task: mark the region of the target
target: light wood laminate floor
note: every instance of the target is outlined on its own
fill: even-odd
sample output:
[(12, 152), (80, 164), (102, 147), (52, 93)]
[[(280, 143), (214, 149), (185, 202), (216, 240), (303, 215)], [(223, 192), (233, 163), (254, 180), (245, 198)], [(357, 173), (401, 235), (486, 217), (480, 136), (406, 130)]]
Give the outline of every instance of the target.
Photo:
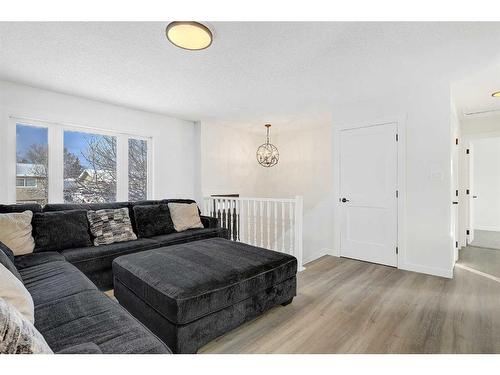
[(457, 267), (454, 280), (425, 275), (343, 258), (325, 256), (307, 266), (306, 270), (299, 274), (298, 295), (290, 306), (274, 308), (262, 316), (222, 336), (200, 349), (199, 353), (500, 353), (500, 283)]

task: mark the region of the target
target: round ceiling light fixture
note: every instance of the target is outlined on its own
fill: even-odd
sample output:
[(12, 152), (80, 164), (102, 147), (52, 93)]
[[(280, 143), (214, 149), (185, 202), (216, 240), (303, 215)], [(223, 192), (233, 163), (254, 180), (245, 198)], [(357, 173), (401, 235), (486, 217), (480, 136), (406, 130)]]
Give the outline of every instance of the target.
[(166, 36), (171, 43), (180, 48), (188, 50), (202, 50), (208, 48), (212, 43), (213, 35), (209, 28), (199, 22), (189, 21), (176, 21), (169, 24), (166, 29)]
[(267, 168), (275, 166), (279, 160), (279, 152), (276, 146), (270, 143), (269, 131), (272, 124), (266, 124), (265, 126), (267, 130), (266, 143), (265, 143), (258, 147), (256, 155), (258, 163), (264, 167), (268, 167)]
[(493, 92), (491, 96), (494, 97), (500, 97), (500, 91), (495, 91), (497, 92)]

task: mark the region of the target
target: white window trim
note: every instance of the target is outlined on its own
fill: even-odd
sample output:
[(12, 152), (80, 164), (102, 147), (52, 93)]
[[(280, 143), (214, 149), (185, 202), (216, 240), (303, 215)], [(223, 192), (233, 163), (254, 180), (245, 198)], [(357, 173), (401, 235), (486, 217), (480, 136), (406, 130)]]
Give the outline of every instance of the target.
[(7, 136), (13, 141), (7, 143), (8, 166), (7, 175), (8, 180), (7, 199), (9, 203), (16, 203), (16, 180), (17, 176), (16, 169), (16, 128), (17, 124), (29, 126), (48, 128), (48, 158), (49, 166), (48, 171), (49, 203), (64, 203), (63, 181), (64, 169), (63, 153), (64, 147), (64, 131), (69, 131), (111, 136), (117, 137), (117, 188), (116, 201), (128, 201), (128, 138), (147, 141), (147, 199), (154, 199), (154, 176), (153, 171), (154, 137), (149, 135), (137, 132), (123, 132), (103, 129), (91, 126), (65, 123), (44, 120), (21, 116), (10, 115)]

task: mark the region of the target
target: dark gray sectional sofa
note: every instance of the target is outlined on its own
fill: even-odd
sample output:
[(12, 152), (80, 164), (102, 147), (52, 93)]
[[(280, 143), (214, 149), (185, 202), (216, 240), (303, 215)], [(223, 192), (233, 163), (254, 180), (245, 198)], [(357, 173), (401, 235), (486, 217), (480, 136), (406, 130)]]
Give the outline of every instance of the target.
[[(171, 245), (215, 237), (227, 237), (226, 231), (219, 226), (217, 219), (201, 216), (205, 228), (188, 230), (184, 232), (139, 239), (134, 241), (123, 242), (106, 245), (75, 248), (61, 248), (56, 251), (36, 251), (31, 254), (15, 257), (15, 265), (22, 277), (24, 284), (33, 297), (35, 308), (35, 326), (42, 334), (54, 352), (69, 353), (172, 353), (168, 347), (122, 307), (99, 290), (113, 288), (112, 261), (120, 256)], [(128, 207), (133, 227), (135, 223), (132, 209), (134, 205), (148, 205), (173, 202), (182, 203), (192, 203), (192, 200), (170, 200), (133, 202), (122, 202), (103, 204), (49, 204), (43, 207), (35, 204), (23, 205), (0, 205), (0, 213), (31, 211), (35, 213), (78, 209), (93, 210)], [(70, 237), (71, 232), (63, 234)]]

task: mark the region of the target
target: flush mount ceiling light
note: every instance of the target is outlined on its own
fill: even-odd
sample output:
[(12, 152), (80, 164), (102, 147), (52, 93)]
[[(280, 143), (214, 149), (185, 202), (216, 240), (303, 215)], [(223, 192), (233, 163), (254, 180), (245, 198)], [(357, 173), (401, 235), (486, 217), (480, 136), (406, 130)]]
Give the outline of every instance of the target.
[(495, 97), (500, 97), (500, 91), (497, 91), (491, 94), (493, 95), (490, 96)]
[(176, 46), (188, 50), (202, 50), (208, 48), (212, 43), (213, 35), (209, 28), (200, 23), (192, 21), (176, 21), (169, 24), (166, 29), (166, 35), (169, 41)]
[(265, 167), (271, 167), (277, 164), (279, 159), (279, 153), (277, 147), (270, 143), (269, 130), (272, 124), (266, 124), (267, 132), (266, 143), (262, 144), (258, 149), (256, 154), (258, 163)]

